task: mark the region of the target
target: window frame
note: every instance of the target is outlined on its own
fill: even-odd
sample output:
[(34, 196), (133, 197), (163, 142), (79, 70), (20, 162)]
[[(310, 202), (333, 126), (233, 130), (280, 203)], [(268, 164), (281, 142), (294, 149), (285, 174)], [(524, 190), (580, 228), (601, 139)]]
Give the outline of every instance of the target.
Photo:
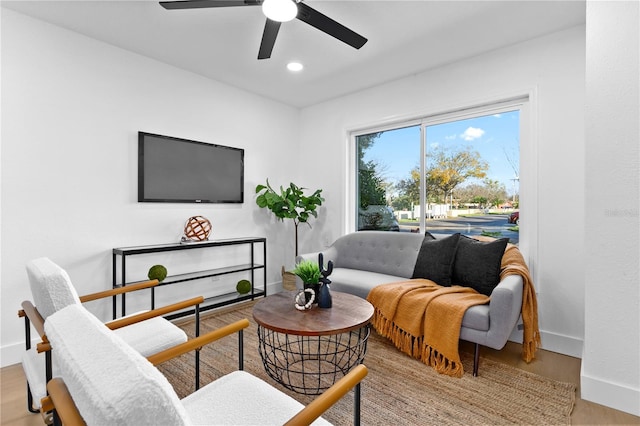
[[(534, 279), (537, 275), (538, 205), (538, 183), (537, 118), (537, 90), (534, 88), (513, 96), (507, 96), (456, 108), (455, 107), (427, 113), (416, 114), (410, 117), (392, 119), (367, 126), (360, 126), (346, 130), (348, 144), (347, 163), (347, 175), (345, 193), (344, 229), (346, 233), (356, 232), (357, 228), (357, 190), (357, 136), (412, 126), (420, 125), (420, 152), (421, 182), (424, 182), (426, 161), (426, 127), (448, 122), (495, 114), (502, 112), (518, 110), (520, 115), (519, 172), (519, 195), (520, 205), (519, 209), (522, 222), (527, 224), (520, 230), (519, 247)], [(426, 226), (426, 219), (422, 216), (420, 220), (420, 232), (424, 233)], [(421, 183), (420, 194), (421, 200), (425, 199), (425, 185)]]

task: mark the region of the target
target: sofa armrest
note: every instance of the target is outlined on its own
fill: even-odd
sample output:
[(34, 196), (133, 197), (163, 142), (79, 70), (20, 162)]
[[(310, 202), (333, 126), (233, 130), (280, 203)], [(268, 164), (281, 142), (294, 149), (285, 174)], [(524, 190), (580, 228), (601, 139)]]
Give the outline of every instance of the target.
[(504, 278), (492, 292), (489, 307), (489, 311), (490, 327), (488, 333), (486, 346), (496, 349), (501, 349), (506, 343), (513, 329), (516, 324), (521, 312), (523, 288), (523, 280), (521, 276), (517, 275), (509, 275)]
[(323, 253), (325, 263), (331, 260), (335, 265), (338, 254), (337, 250), (333, 245), (324, 250), (316, 252), (301, 254), (296, 257), (296, 263), (298, 263), (302, 260), (312, 260), (317, 262), (319, 253)]

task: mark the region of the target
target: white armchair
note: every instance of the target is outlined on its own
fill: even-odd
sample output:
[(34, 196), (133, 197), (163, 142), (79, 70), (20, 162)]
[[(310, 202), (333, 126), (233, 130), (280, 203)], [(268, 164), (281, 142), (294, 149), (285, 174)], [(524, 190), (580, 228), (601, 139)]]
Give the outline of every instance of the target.
[(67, 425), (102, 424), (125, 425), (189, 425), (194, 424), (227, 425), (284, 425), (328, 424), (320, 415), (368, 374), (365, 365), (359, 365), (323, 394), (306, 407), (260, 379), (244, 371), (235, 371), (218, 379), (180, 400), (167, 379), (153, 365), (250, 325), (246, 319), (229, 325), (223, 329), (208, 333), (195, 340), (146, 359), (132, 349), (81, 306), (74, 305), (63, 309), (50, 317), (45, 324), (45, 330), (58, 359), (59, 366), (57, 376), (48, 385), (50, 396), (43, 400), (43, 409), (54, 408), (61, 423)]
[[(51, 355), (43, 324), (52, 314), (69, 305), (76, 305), (98, 299), (152, 287), (158, 284), (157, 280), (148, 281), (137, 284), (79, 297), (66, 271), (47, 258), (39, 258), (28, 262), (26, 268), (35, 307), (30, 301), (24, 301), (18, 315), (25, 318), (25, 340), (26, 350), (22, 359), (22, 364), (27, 380), (27, 389), (28, 409), (32, 412), (39, 412), (41, 398), (46, 397), (46, 385), (56, 368), (56, 360)], [(185, 332), (161, 316), (174, 311), (202, 303), (202, 296), (150, 311), (145, 311), (109, 322), (106, 325), (143, 356), (149, 356), (186, 341), (187, 337)], [(43, 340), (35, 348), (31, 347), (31, 323)]]

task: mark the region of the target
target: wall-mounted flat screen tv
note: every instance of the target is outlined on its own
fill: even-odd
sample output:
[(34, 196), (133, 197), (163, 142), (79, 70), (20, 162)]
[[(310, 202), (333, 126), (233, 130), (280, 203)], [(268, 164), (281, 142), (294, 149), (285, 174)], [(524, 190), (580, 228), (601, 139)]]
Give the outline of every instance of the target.
[(194, 203), (244, 203), (244, 150), (237, 148), (142, 132), (139, 132), (138, 143), (138, 202)]

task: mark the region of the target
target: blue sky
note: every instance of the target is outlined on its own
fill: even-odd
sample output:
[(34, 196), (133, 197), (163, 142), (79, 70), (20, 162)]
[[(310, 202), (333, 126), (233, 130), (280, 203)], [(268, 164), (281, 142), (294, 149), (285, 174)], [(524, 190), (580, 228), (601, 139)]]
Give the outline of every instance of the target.
[[(488, 177), (503, 183), (510, 195), (513, 190), (513, 179), (519, 169), (519, 111), (515, 111), (440, 124), (427, 127), (427, 149), (442, 148), (458, 150), (468, 147), (479, 152), (481, 156), (490, 166)], [(394, 182), (408, 178), (410, 169), (419, 166), (420, 148), (420, 126), (406, 128), (384, 132), (365, 154), (365, 161), (373, 160), (380, 164), (386, 180)]]

